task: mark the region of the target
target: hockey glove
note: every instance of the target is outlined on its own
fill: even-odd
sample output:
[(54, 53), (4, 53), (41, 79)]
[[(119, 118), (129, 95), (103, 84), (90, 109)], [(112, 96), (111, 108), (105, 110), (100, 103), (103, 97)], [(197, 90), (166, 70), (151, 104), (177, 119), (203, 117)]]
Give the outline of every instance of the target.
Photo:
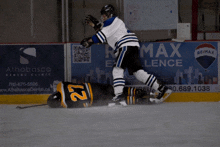
[(86, 38), (81, 41), (80, 44), (85, 47), (88, 48), (94, 43), (91, 37), (87, 38)]
[(86, 24), (90, 25), (91, 26), (96, 30), (94, 31), (99, 31), (101, 29), (102, 23), (97, 20), (96, 18), (91, 15), (88, 15), (85, 20)]

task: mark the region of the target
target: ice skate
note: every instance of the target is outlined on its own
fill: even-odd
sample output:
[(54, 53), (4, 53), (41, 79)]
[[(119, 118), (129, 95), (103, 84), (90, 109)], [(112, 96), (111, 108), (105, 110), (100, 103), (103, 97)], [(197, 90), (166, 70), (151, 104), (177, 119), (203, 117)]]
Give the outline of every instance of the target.
[(156, 92), (154, 92), (158, 94), (155, 94), (155, 98), (150, 98), (150, 101), (153, 103), (161, 103), (165, 101), (170, 95), (172, 92), (172, 90), (165, 86), (161, 86), (157, 89), (159, 90)]
[(108, 104), (109, 107), (114, 107), (112, 106), (118, 105), (127, 106), (127, 104), (125, 100), (125, 95), (123, 94), (119, 94), (121, 95), (117, 95), (113, 97), (113, 98)]

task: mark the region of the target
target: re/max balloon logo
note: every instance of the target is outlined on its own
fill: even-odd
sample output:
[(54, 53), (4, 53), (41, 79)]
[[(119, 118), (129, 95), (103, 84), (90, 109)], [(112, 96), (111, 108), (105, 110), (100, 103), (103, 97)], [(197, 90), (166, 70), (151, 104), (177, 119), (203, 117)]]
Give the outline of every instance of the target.
[(212, 63), (213, 63), (217, 56), (217, 52), (216, 48), (212, 45), (207, 43), (206, 43), (199, 45), (195, 50), (194, 55), (198, 63), (206, 70), (207, 70), (208, 66), (209, 68)]

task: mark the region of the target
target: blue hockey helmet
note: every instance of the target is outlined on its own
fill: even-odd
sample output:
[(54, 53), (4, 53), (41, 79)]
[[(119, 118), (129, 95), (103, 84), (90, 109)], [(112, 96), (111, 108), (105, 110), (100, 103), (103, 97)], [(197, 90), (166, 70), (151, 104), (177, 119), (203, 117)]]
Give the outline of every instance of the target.
[(112, 6), (114, 5), (108, 4), (104, 6), (103, 6), (100, 12), (101, 12), (101, 16), (102, 15), (104, 14), (108, 17), (116, 15), (115, 12), (115, 8)]

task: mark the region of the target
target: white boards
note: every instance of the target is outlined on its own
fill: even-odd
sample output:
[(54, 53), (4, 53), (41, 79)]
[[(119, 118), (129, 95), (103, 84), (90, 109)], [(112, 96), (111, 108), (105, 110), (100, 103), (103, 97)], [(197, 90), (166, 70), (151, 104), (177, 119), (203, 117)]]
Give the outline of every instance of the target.
[(173, 29), (177, 29), (178, 17), (178, 0), (124, 0), (124, 20), (128, 28), (128, 29), (135, 30), (160, 30)]

